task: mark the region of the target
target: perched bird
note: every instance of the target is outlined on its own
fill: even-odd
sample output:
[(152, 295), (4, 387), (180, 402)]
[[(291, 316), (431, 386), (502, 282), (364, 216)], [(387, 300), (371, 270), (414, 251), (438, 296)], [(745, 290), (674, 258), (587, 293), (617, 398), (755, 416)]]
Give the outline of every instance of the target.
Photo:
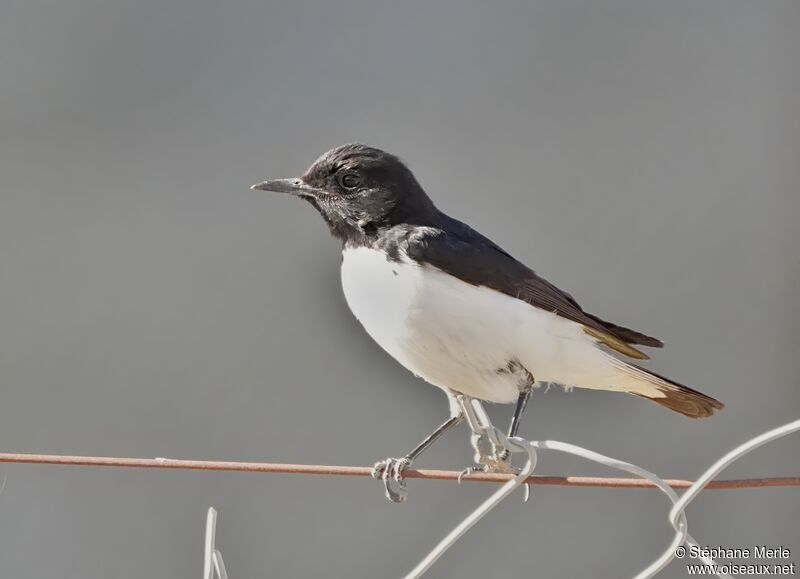
[(515, 436), (531, 390), (542, 383), (634, 394), (692, 418), (708, 417), (723, 406), (719, 401), (623, 359), (647, 359), (647, 355), (635, 346), (662, 347), (661, 340), (604, 320), (583, 310), (573, 297), (542, 278), (489, 239), (438, 209), (406, 166), (398, 158), (378, 149), (358, 144), (347, 144), (325, 152), (301, 177), (264, 181), (251, 189), (291, 194), (307, 200), (322, 216), (334, 237), (342, 242), (341, 282), (346, 300), (353, 314), (377, 343), (408, 370), (448, 393), (451, 417), (405, 457), (377, 462), (374, 474), (383, 479), (392, 500), (403, 500), (402, 471), (448, 429), (462, 420), (462, 413), (456, 399), (459, 394), (485, 401), (516, 404), (508, 436)]

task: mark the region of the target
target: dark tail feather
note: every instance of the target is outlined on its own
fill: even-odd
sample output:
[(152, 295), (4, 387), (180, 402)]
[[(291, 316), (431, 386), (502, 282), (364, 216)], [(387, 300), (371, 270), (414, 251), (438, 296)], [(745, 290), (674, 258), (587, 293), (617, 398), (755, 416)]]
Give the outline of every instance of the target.
[(632, 364), (627, 364), (633, 368), (652, 378), (651, 382), (659, 392), (663, 394), (663, 397), (651, 397), (641, 394), (637, 395), (655, 402), (664, 407), (692, 418), (703, 418), (713, 415), (715, 411), (723, 409), (724, 405), (719, 401), (698, 391), (673, 381), (648, 370)]
[(663, 342), (658, 339), (636, 331), (631, 329), (608, 322), (596, 316), (587, 313), (586, 315), (599, 323), (608, 330), (611, 334), (629, 344), (635, 344), (658, 348), (663, 347)]

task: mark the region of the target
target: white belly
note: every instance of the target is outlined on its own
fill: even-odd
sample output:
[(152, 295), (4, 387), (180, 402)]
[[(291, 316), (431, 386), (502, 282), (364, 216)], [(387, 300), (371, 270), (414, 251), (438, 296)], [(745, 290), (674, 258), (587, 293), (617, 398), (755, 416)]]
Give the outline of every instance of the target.
[(568, 386), (601, 387), (597, 381), (607, 382), (613, 371), (607, 356), (582, 330), (580, 325), (488, 288), (473, 286), (429, 266), (420, 267), (406, 259), (399, 263), (387, 260), (383, 252), (363, 247), (344, 249), (342, 268), (342, 285), (347, 302), (352, 312), (376, 342), (409, 370), (436, 386), (492, 402), (510, 403), (518, 398), (521, 376), (508, 371), (509, 361), (518, 361), (540, 382), (555, 382)]

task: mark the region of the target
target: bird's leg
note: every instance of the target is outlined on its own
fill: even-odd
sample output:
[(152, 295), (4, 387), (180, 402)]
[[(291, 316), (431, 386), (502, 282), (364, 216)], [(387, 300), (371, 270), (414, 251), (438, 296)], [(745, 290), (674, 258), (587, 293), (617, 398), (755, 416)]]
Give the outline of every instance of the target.
[(525, 389), (520, 392), (508, 431), (507, 437), (511, 438), (517, 435), (521, 420), (522, 415), (524, 412), (531, 394), (531, 389)]
[(471, 443), (475, 451), (474, 461), (481, 466), (467, 468), (460, 474), (464, 475), (473, 472), (500, 472), (509, 473), (514, 472), (508, 459), (509, 453), (504, 442), (505, 436), (493, 426), (480, 402), (464, 395), (459, 395), (458, 400), (462, 408), (468, 424), (472, 432)]
[(462, 421), (464, 417), (462, 412), (458, 406), (453, 404), (451, 399), (451, 416), (404, 457), (400, 458), (388, 458), (378, 462), (373, 466), (372, 477), (383, 481), (387, 498), (391, 501), (397, 503), (405, 501), (407, 497), (407, 484), (402, 473), (409, 468), (414, 460), (427, 449), (447, 431)]
[[(525, 410), (531, 394), (531, 388), (526, 388), (520, 392), (509, 427), (507, 437), (511, 438), (517, 435), (521, 421), (522, 416)], [(499, 458), (504, 461), (508, 461), (510, 454), (507, 449), (501, 453)]]

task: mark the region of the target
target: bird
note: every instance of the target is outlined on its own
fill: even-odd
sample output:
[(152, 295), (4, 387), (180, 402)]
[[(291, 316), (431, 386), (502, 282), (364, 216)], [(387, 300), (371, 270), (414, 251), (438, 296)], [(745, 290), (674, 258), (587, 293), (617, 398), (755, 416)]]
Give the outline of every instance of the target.
[[(719, 401), (632, 362), (650, 357), (640, 347), (662, 348), (663, 342), (646, 334), (608, 321), (584, 310), (573, 296), (552, 284), (481, 233), (438, 209), (406, 164), (394, 155), (364, 144), (343, 144), (324, 153), (299, 177), (262, 181), (250, 189), (294, 195), (313, 205), (342, 246), (341, 284), (348, 307), (372, 339), (410, 372), (444, 391), (449, 400), (450, 417), (404, 457), (378, 461), (372, 475), (383, 480), (389, 499), (401, 503), (407, 494), (403, 473), (417, 457), (463, 418), (463, 397), (501, 404), (516, 404), (507, 435), (515, 437), (532, 391), (544, 384), (626, 393), (644, 398), (690, 418), (705, 418), (724, 407)], [(503, 471), (506, 457), (500, 457), (483, 469)]]

